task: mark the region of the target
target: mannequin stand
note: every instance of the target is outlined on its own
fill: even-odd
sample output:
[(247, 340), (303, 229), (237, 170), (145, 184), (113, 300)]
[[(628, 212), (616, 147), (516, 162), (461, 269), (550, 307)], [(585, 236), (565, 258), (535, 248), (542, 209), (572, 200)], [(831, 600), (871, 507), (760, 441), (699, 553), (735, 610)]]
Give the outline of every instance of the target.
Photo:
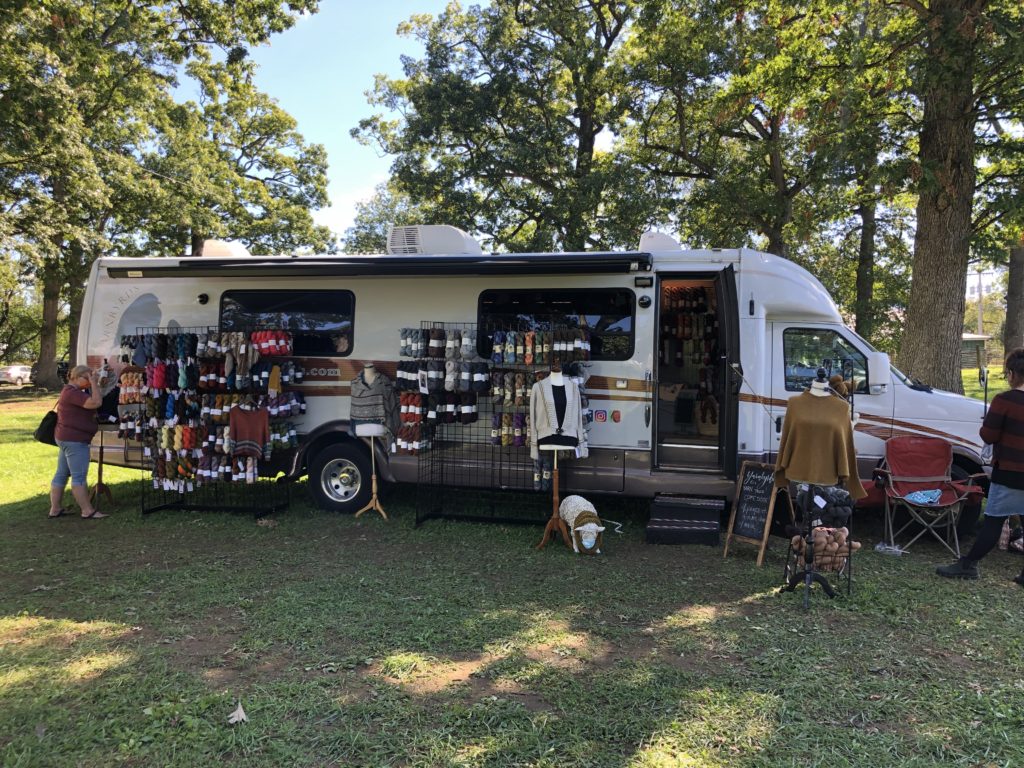
[(546, 525), (542, 539), (536, 548), (541, 551), (550, 540), (555, 538), (556, 532), (560, 534), (567, 547), (572, 549), (572, 544), (566, 524), (561, 518), (560, 514), (558, 454), (559, 450), (565, 450), (567, 446), (547, 445), (540, 445), (538, 449), (551, 451), (554, 455), (552, 477), (552, 514)]
[(375, 467), (375, 438), (386, 435), (386, 430), (383, 425), (367, 424), (356, 425), (355, 431), (357, 436), (369, 438), (370, 443), (371, 465), (372, 470), (371, 479), (371, 497), (368, 503), (354, 514), (357, 519), (363, 513), (370, 510), (376, 510), (385, 520), (389, 519), (379, 500), (378, 495), (377, 477)]
[(781, 588), (779, 592), (793, 592), (800, 583), (804, 584), (803, 604), (805, 609), (809, 609), (811, 588), (814, 583), (818, 583), (828, 598), (833, 599), (836, 593), (831, 584), (825, 576), (815, 568), (815, 562), (814, 543), (812, 535), (814, 524), (812, 520), (811, 503), (812, 492), (810, 484), (799, 483), (798, 488), (803, 494), (801, 509), (804, 525), (804, 568), (794, 572), (786, 586)]
[(103, 482), (104, 450), (104, 430), (100, 428), (99, 433), (100, 438), (97, 480), (90, 493), (90, 501), (95, 509), (99, 509), (98, 497), (103, 496), (112, 508), (114, 504), (112, 493), (108, 485)]

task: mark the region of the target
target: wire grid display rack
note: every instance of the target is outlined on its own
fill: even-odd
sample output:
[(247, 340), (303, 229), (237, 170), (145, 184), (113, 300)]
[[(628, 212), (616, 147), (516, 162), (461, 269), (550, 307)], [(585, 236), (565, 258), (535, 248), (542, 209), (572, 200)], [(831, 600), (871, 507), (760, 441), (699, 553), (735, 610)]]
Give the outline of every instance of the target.
[[(543, 464), (534, 462), (529, 453), (529, 393), (534, 383), (551, 369), (550, 357), (542, 362), (497, 362), (493, 350), (495, 333), (507, 334), (541, 330), (570, 330), (547, 323), (542, 326), (524, 323), (476, 324), (426, 321), (421, 324), (421, 331), (440, 330), (446, 332), (477, 332), (477, 356), (487, 362), (491, 385), (486, 392), (478, 393), (476, 419), (468, 422), (438, 423), (431, 428), (430, 448), (419, 453), (416, 525), (437, 518), (484, 522), (544, 525), (549, 518), (551, 501), (550, 455), (541, 453)], [(505, 396), (506, 382), (525, 389), (524, 396)], [(495, 374), (501, 374), (501, 395), (495, 394)]]
[[(119, 405), (120, 414), (135, 410), (135, 418), (144, 424), (141, 441), (125, 440), (126, 456), (129, 449), (141, 451), (145, 468), (142, 474), (140, 500), (142, 514), (174, 509), (185, 511), (213, 511), (247, 513), (259, 517), (287, 509), (290, 503), (290, 483), (268, 478), (252, 477), (251, 481), (244, 480), (244, 467), (239, 475), (237, 460), (228, 463), (229, 457), (224, 457), (225, 470), (210, 478), (201, 478), (194, 470), (200, 454), (209, 450), (205, 445), (188, 451), (160, 448), (156, 437), (163, 420), (166, 392), (154, 398), (153, 414), (148, 414), (145, 402)], [(175, 337), (193, 334), (197, 336), (218, 333), (217, 327), (201, 326), (186, 327), (165, 326), (137, 328), (137, 338), (164, 336), (169, 340)], [(167, 465), (175, 461), (182, 468), (177, 477), (157, 476), (157, 468), (161, 460)], [(209, 417), (190, 420), (190, 425), (203, 431), (211, 426)], [(169, 389), (181, 394), (175, 381)]]

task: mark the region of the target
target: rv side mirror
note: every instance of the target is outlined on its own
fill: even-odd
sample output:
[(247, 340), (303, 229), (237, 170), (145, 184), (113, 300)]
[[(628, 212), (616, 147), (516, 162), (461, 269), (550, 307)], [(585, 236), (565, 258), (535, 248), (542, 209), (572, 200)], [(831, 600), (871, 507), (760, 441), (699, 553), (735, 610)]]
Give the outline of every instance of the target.
[(892, 377), (890, 360), (888, 354), (881, 352), (872, 352), (867, 354), (868, 380), (868, 392), (871, 394), (880, 394), (887, 391)]

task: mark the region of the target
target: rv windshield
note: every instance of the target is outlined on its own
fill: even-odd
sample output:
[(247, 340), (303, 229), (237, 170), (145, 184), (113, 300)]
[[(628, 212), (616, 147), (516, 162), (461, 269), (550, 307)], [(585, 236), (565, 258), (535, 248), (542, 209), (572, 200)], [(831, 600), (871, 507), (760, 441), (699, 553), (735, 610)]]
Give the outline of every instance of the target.
[(866, 370), (867, 366), (864, 354), (835, 330), (826, 328), (786, 328), (783, 334), (783, 349), (785, 365), (785, 390), (790, 391), (804, 391), (815, 377), (819, 367), (824, 368), (828, 377), (835, 373), (841, 373), (844, 379), (852, 380), (855, 391), (866, 392), (867, 382)]

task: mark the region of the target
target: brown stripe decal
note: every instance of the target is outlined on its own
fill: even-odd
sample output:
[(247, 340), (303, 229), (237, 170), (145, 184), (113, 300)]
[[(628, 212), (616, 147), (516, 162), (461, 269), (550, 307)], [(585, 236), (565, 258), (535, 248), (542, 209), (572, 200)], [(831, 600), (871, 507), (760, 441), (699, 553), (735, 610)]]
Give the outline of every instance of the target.
[[(597, 376), (590, 376), (585, 383), (585, 389), (589, 392), (597, 390), (644, 392), (648, 392), (652, 389), (650, 383), (641, 379), (625, 379), (617, 377)], [(625, 381), (627, 386), (623, 389), (615, 384), (620, 381)]]
[(347, 358), (296, 357), (292, 359), (304, 368), (305, 372), (304, 382), (317, 382), (348, 383), (360, 372), (366, 363), (373, 363), (375, 367), (393, 381), (396, 377), (397, 365), (394, 361), (381, 361)]
[[(979, 452), (981, 447), (980, 443), (975, 443), (945, 431), (901, 420), (870, 414), (861, 414), (855, 430), (883, 440), (896, 436), (935, 436)], [(738, 397), (739, 401), (786, 409), (789, 400), (785, 400), (746, 393), (740, 393)]]
[(780, 407), (785, 408), (788, 404), (788, 400), (778, 399), (746, 393), (741, 393), (737, 396), (740, 402), (746, 402), (773, 407)]
[(346, 397), (350, 396), (351, 392), (350, 386), (310, 385), (300, 385), (296, 387), (289, 387), (289, 390), (301, 392), (305, 398), (316, 397), (325, 397), (329, 396), (334, 397), (341, 396)]

